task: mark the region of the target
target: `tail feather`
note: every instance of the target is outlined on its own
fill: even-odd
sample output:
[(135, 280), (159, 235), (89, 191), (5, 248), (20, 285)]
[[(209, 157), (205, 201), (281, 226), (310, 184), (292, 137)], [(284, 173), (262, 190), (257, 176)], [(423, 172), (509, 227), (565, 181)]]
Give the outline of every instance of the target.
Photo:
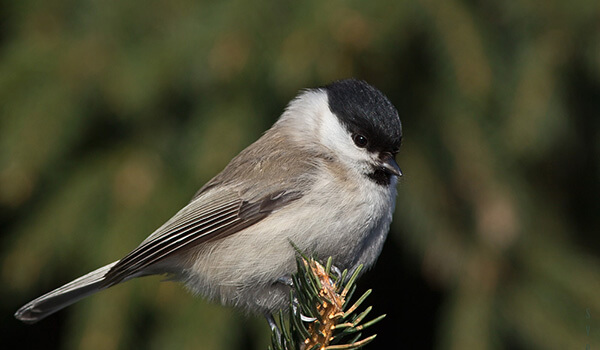
[(16, 318), (26, 323), (34, 323), (53, 313), (58, 311), (76, 302), (81, 299), (106, 288), (107, 287), (103, 282), (105, 274), (118, 262), (114, 262), (91, 272), (56, 289), (28, 303), (19, 309), (15, 314)]

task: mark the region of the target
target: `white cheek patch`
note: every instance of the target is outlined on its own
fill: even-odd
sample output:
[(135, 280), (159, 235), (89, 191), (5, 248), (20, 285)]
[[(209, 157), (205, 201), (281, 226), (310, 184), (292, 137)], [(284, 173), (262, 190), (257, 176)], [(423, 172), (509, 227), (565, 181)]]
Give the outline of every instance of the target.
[(331, 149), (338, 151), (338, 149), (347, 149), (355, 146), (350, 143), (350, 135), (345, 129), (343, 125), (339, 122), (338, 118), (329, 111), (325, 111), (321, 116), (319, 128), (319, 136), (322, 143), (324, 145)]
[(358, 148), (352, 140), (352, 136), (342, 124), (336, 116), (331, 112), (327, 105), (327, 110), (322, 113), (319, 125), (319, 134), (320, 140), (323, 144), (341, 157), (346, 159), (347, 161), (359, 163), (365, 161), (369, 161), (370, 157), (368, 152), (364, 149)]
[(366, 149), (358, 148), (352, 140), (352, 136), (336, 115), (332, 113), (329, 107), (329, 103), (327, 93), (322, 90), (312, 90), (304, 92), (300, 95), (289, 104), (281, 118), (277, 123), (286, 125), (294, 130), (293, 137), (297, 137), (299, 142), (305, 142), (316, 137), (319, 144), (330, 149), (332, 153), (338, 155), (341, 161), (356, 169), (360, 169), (362, 172), (366, 171), (367, 164), (372, 163), (375, 155), (369, 153)]

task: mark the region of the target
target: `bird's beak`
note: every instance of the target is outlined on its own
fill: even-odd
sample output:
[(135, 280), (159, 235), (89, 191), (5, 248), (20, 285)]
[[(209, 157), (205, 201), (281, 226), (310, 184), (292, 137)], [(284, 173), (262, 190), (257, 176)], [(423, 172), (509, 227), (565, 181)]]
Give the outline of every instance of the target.
[(401, 177), (403, 174), (394, 157), (395, 156), (390, 153), (383, 153), (380, 157), (380, 163), (379, 165), (383, 171), (389, 174), (394, 175)]

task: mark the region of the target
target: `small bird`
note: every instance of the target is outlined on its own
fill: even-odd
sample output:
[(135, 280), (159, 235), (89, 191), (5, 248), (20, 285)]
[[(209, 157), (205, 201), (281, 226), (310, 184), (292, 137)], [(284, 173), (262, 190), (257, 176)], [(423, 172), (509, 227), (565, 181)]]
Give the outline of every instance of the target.
[(26, 304), (15, 313), (16, 318), (27, 323), (34, 323), (85, 297), (133, 278), (150, 275), (165, 275), (183, 283), (193, 292), (220, 303), (267, 316), (289, 304), (289, 283), (284, 283), (296, 270), (296, 248), (308, 255), (323, 259), (331, 256), (337, 268), (353, 270), (361, 264), (367, 268), (373, 265), (379, 255), (389, 230), (395, 205), (397, 180), (402, 174), (395, 160), (402, 142), (402, 126), (397, 110), (384, 94), (364, 81), (347, 78), (319, 88), (303, 90), (292, 100), (275, 124), (256, 141), (241, 152), (217, 175), (200, 189), (188, 204), (123, 258), (89, 273)]

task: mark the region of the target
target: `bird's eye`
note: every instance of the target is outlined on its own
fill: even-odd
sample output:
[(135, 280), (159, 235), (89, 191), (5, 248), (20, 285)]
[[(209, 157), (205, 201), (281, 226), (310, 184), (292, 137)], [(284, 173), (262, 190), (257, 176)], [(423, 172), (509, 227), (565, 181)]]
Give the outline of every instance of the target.
[(367, 138), (365, 136), (358, 134), (354, 134), (353, 136), (353, 140), (356, 145), (357, 146), (361, 148), (367, 147), (366, 146), (368, 142)]

